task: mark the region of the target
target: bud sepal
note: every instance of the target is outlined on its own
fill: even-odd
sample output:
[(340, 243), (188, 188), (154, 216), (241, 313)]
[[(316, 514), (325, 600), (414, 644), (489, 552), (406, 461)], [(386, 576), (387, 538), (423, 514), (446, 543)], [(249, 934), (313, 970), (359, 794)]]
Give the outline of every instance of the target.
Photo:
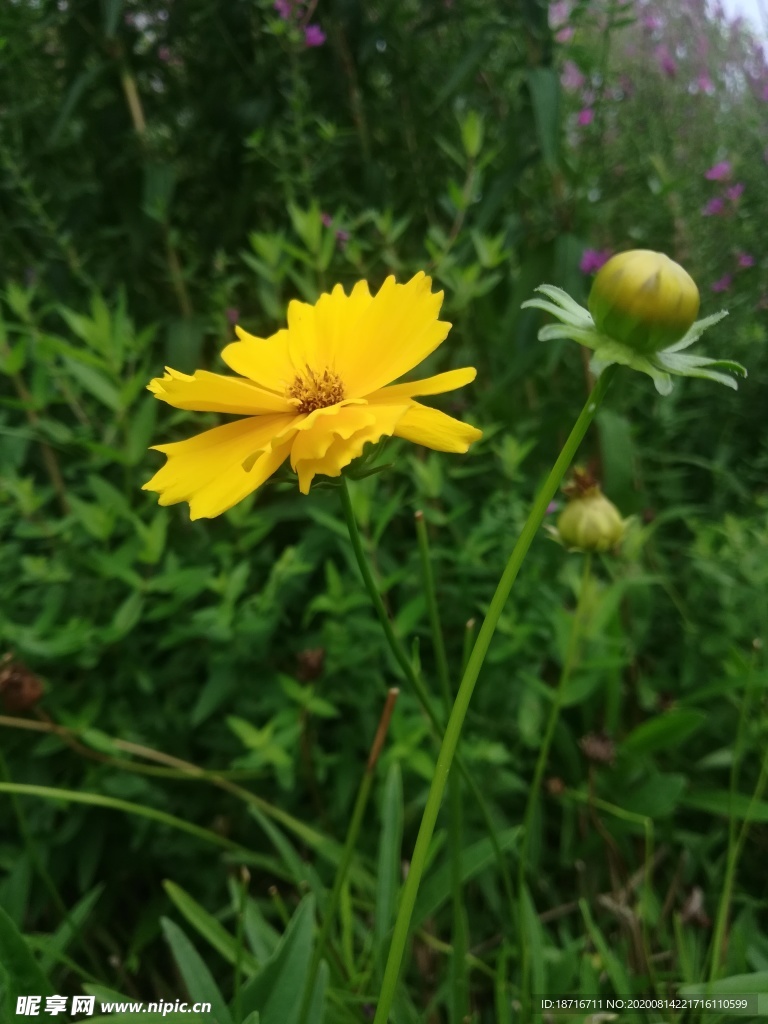
[(672, 389), (672, 376), (699, 377), (720, 383), (737, 390), (737, 383), (730, 374), (746, 378), (747, 370), (740, 364), (731, 360), (716, 359), (683, 352), (699, 339), (703, 332), (724, 318), (728, 311), (721, 311), (693, 323), (681, 339), (656, 352), (639, 351), (630, 344), (612, 338), (598, 330), (589, 310), (579, 304), (565, 291), (555, 286), (544, 284), (535, 289), (545, 297), (535, 297), (523, 303), (521, 308), (538, 308), (553, 315), (561, 323), (546, 325), (539, 330), (538, 337), (540, 341), (568, 338), (594, 351), (590, 366), (597, 376), (606, 366), (617, 363), (650, 375), (660, 395), (668, 395)]

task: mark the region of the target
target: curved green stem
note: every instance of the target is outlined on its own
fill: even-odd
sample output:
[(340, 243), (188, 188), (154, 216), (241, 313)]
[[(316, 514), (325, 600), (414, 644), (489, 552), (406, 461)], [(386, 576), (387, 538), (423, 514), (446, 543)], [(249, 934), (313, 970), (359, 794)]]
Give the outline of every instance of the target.
[(526, 555), (543, 521), (546, 511), (575, 455), (616, 372), (615, 364), (603, 372), (584, 406), (566, 442), (536, 499), (492, 599), (462, 679), (444, 735), (408, 874), (403, 890), (375, 1018), (373, 1024), (384, 1024), (388, 1021), (403, 960), (416, 898), (426, 864), (430, 845), (451, 766), (472, 695), (497, 625), (514, 582)]
[[(587, 553), (584, 559), (583, 572), (567, 649), (556, 691), (552, 703), (543, 739), (540, 747), (523, 819), (523, 831), (519, 852), (517, 893), (521, 900), (525, 882), (532, 821), (537, 807), (542, 779), (548, 761), (550, 748), (559, 718), (566, 687), (576, 661), (591, 569), (591, 554)], [(527, 989), (530, 964), (529, 947), (524, 935), (520, 915), (521, 990), (523, 994), (523, 1006), (527, 1005), (528, 994)]]

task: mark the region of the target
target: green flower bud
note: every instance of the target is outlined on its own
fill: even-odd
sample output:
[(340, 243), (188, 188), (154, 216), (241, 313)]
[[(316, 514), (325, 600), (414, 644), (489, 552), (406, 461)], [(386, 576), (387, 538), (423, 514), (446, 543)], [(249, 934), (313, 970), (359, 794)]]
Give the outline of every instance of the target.
[(588, 300), (588, 307), (597, 328), (601, 333), (642, 353), (652, 353), (663, 349), (682, 338), (696, 320), (700, 302), (699, 291), (694, 281), (682, 267), (662, 254), (647, 250), (633, 250), (613, 256), (596, 275)]
[(617, 546), (624, 536), (626, 525), (615, 505), (604, 496), (596, 485), (571, 498), (559, 517), (557, 523), (557, 533), (561, 542), (569, 549), (594, 552), (605, 552)]

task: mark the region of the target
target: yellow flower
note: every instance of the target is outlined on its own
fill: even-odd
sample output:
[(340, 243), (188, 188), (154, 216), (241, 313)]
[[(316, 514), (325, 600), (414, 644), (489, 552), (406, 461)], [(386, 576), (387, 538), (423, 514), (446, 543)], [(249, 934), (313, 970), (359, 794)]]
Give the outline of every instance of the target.
[(169, 459), (143, 488), (159, 492), (161, 506), (188, 501), (191, 519), (216, 517), (256, 490), (287, 458), (298, 475), (301, 493), (307, 494), (314, 475), (339, 476), (343, 468), (360, 455), (366, 443), (390, 434), (436, 450), (461, 453), (482, 436), (479, 429), (417, 402), (413, 396), (434, 395), (464, 386), (473, 380), (477, 371), (469, 366), (424, 379), (385, 387), (424, 360), (445, 340), (451, 324), (437, 320), (444, 293), (431, 293), (431, 279), (421, 272), (404, 285), (389, 276), (374, 297), (365, 281), (357, 283), (348, 297), (340, 284), (329, 294), (323, 294), (315, 305), (293, 300), (288, 306), (288, 327), (263, 340), (236, 328), (239, 340), (227, 346), (221, 356), (238, 378), (199, 370), (190, 375), (167, 368), (166, 375), (147, 385), (157, 398), (179, 409), (237, 414), (245, 417), (179, 442), (156, 446)]

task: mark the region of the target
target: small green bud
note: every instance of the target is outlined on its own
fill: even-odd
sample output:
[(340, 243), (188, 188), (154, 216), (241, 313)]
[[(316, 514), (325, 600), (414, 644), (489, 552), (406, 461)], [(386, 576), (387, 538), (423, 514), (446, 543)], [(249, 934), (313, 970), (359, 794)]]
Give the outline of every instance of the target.
[(595, 552), (604, 552), (615, 548), (623, 538), (627, 524), (614, 504), (607, 499), (591, 476), (583, 471), (577, 469), (574, 473), (573, 483), (564, 489), (569, 496), (568, 502), (558, 519), (556, 532), (558, 538), (568, 549)]
[(681, 339), (695, 322), (699, 309), (700, 300), (698, 288), (690, 276), (681, 266), (662, 254), (647, 250), (633, 250), (613, 256), (596, 275), (588, 300), (588, 307), (597, 328), (601, 333), (642, 353), (657, 352)]

